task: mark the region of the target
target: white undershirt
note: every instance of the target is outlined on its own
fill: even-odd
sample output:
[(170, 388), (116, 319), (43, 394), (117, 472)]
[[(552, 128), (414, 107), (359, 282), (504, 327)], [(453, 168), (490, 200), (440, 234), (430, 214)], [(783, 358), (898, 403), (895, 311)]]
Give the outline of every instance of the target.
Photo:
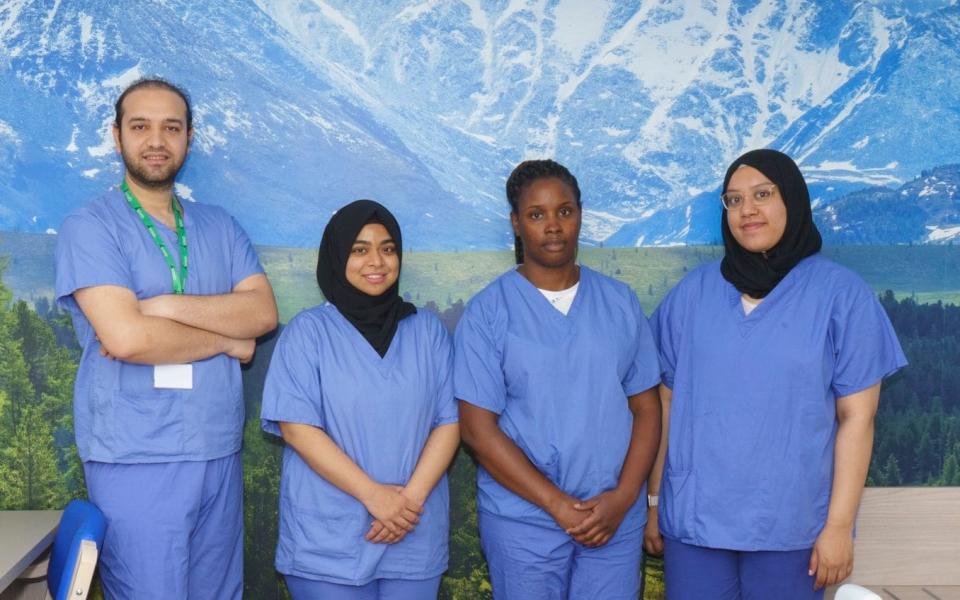
[(745, 315), (748, 315), (760, 304), (762, 300), (756, 300), (748, 299), (746, 295), (741, 295), (741, 299), (743, 308)]
[(554, 291), (537, 288), (551, 304), (555, 308), (563, 314), (567, 315), (576, 296), (579, 284), (579, 281), (571, 287), (564, 290)]

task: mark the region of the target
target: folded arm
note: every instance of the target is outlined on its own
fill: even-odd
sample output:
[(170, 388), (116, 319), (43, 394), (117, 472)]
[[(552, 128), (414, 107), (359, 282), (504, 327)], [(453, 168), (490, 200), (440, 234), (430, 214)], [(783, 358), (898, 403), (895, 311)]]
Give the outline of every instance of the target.
[(233, 338), (245, 339), (258, 337), (276, 328), (278, 319), (274, 292), (265, 274), (259, 273), (245, 278), (236, 285), (230, 293), (213, 295), (183, 295), (165, 294), (140, 301), (140, 310), (145, 315), (165, 318), (190, 326)]
[(100, 342), (103, 353), (126, 362), (149, 364), (186, 363), (204, 359), (223, 353), (245, 362), (251, 359), (254, 349), (254, 341), (250, 339), (236, 339), (166, 319), (145, 315), (140, 310), (138, 301), (132, 290), (119, 286), (105, 285), (78, 289), (73, 295), (79, 307), (91, 324)]

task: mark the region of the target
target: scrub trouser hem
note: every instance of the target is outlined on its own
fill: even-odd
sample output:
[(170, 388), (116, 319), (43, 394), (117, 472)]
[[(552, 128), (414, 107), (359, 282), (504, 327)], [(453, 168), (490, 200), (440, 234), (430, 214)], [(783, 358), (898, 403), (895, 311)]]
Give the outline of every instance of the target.
[(134, 464), (84, 462), (84, 470), (90, 499), (105, 513), (107, 524), (106, 535), (98, 566), (105, 600), (168, 600), (172, 598), (187, 600), (240, 600), (243, 589), (243, 559), (242, 464), (239, 452), (226, 457), (207, 461)]
[(619, 530), (607, 544), (598, 548), (590, 548), (580, 545), (558, 527), (549, 528), (500, 517), (481, 511), (478, 516), (482, 549), (487, 559), (494, 600), (636, 600), (640, 591), (642, 562), (642, 528), (627, 531)]
[(664, 537), (664, 561), (666, 596), (667, 600), (702, 600), (708, 598), (712, 600), (821, 600), (825, 590), (814, 591), (815, 577), (808, 575), (808, 566), (812, 549), (789, 551), (741, 551), (709, 548), (687, 544)]
[(420, 580), (396, 579), (376, 579), (366, 584), (355, 586), (316, 580), (289, 575), (284, 575), (287, 588), (294, 600), (425, 600), (436, 599), (441, 581), (441, 576)]

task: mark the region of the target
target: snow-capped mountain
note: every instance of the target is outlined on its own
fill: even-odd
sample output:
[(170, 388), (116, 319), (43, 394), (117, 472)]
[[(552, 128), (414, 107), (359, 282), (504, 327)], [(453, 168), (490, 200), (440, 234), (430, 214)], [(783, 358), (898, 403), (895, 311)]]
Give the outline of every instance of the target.
[(465, 204), (441, 187), (417, 155), (349, 93), (335, 89), (290, 48), (296, 44), (252, 3), (241, 0), (197, 3), (181, 2), (122, 3), (89, 1), (0, 3), (0, 198), (0, 228), (33, 231), (55, 230), (67, 212), (118, 182), (120, 169), (110, 133), (114, 101), (125, 85), (144, 74), (162, 74), (187, 87), (195, 102), (195, 135), (192, 151), (177, 189), (183, 197), (221, 204), (232, 210), (258, 243), (310, 246), (318, 242), (327, 219), (338, 206), (360, 197), (373, 197), (389, 204), (408, 231), (408, 246), (422, 248), (487, 247), (506, 244), (507, 234), (475, 226), (490, 213)]
[[(960, 10), (955, 1), (667, 0), (656, 2), (553, 0), (464, 0), (384, 3), (376, 0), (232, 0), (215, 4), (173, 0), (138, 4), (72, 0), (49, 5), (25, 0), (5, 0), (0, 11), (0, 227), (43, 231), (56, 225), (69, 208), (116, 180), (119, 169), (109, 144), (110, 102), (136, 74), (163, 73), (189, 87), (198, 105), (197, 143), (182, 179), (184, 195), (231, 206), (259, 243), (313, 245), (330, 211), (348, 199), (370, 195), (396, 208), (413, 248), (502, 247), (510, 243), (502, 185), (514, 163), (526, 157), (553, 156), (572, 168), (585, 194), (585, 241), (621, 245), (715, 241), (719, 209), (716, 193), (725, 165), (743, 150), (764, 146), (781, 147), (799, 159), (821, 211), (845, 194), (870, 186), (896, 187), (934, 166), (956, 162), (960, 145), (960, 78)], [(935, 221), (922, 224), (939, 232), (950, 223)]]
[[(709, 240), (690, 236), (708, 228), (685, 219), (717, 211), (715, 206), (701, 208), (700, 193), (714, 193), (726, 164), (745, 149), (770, 145), (797, 155), (821, 202), (866, 185), (895, 185), (916, 176), (922, 168), (954, 161), (959, 147), (946, 124), (956, 125), (960, 80), (948, 76), (958, 57), (959, 9), (941, 3), (768, 1), (615, 3), (564, 1), (423, 3), (393, 11), (376, 2), (338, 1), (289, 3), (283, 0), (259, 0), (260, 6), (297, 39), (322, 70), (327, 63), (348, 67), (406, 120), (415, 112), (503, 151), (504, 161), (479, 160), (472, 172), (482, 191), (503, 180), (509, 165), (524, 157), (552, 155), (569, 164), (582, 181), (588, 204), (587, 237), (619, 243), (668, 243)], [(382, 117), (397, 128), (389, 113)]]
[(875, 187), (851, 193), (815, 210), (815, 217), (827, 244), (928, 243), (935, 244), (955, 243), (960, 240), (960, 163), (925, 171), (918, 177), (895, 189)]

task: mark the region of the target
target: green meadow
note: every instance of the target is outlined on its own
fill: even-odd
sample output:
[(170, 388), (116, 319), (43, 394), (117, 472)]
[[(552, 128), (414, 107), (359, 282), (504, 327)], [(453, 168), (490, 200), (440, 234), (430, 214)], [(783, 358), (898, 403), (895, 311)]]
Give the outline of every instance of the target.
[[(941, 302), (960, 305), (960, 246), (845, 246), (825, 248), (825, 254), (857, 272), (879, 293), (889, 289), (899, 298), (912, 297), (919, 304)], [(514, 265), (511, 251), (457, 252), (413, 252), (405, 253), (400, 292), (419, 306), (433, 301), (441, 311), (461, 300), (465, 302), (488, 283)], [(582, 248), (579, 261), (591, 268), (625, 282), (635, 290), (645, 311), (649, 314), (664, 295), (685, 273), (703, 263), (723, 256), (718, 246), (678, 246), (674, 247)], [(0, 231), (0, 255), (9, 257), (4, 282), (16, 297), (30, 301), (53, 296), (55, 236)], [(258, 246), (257, 251), (277, 294), (282, 322), (286, 322), (299, 311), (323, 301), (315, 281), (316, 249)]]
[[(891, 289), (898, 298), (912, 297), (919, 303), (934, 303), (938, 301), (960, 305), (960, 248), (953, 246), (846, 246), (825, 249), (825, 254), (858, 273), (879, 293)], [(513, 254), (507, 251), (484, 252), (409, 252), (405, 255), (400, 293), (418, 305), (433, 301), (441, 311), (461, 300), (465, 302), (488, 283), (513, 265)], [(649, 314), (665, 294), (683, 275), (701, 264), (722, 257), (722, 248), (715, 246), (679, 246), (675, 247), (606, 248), (584, 248), (579, 255), (581, 263), (626, 283), (635, 290), (645, 311)], [(282, 322), (286, 321), (300, 310), (323, 301), (314, 278), (316, 249), (259, 247), (260, 256), (277, 294)]]

